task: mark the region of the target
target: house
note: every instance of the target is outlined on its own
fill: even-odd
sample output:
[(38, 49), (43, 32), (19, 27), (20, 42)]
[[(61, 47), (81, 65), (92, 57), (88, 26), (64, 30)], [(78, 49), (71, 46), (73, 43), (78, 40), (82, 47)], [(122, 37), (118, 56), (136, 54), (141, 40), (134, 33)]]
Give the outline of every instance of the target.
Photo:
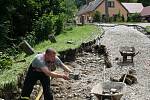
[[(125, 21), (127, 21), (128, 15), (131, 14), (136, 13), (140, 13), (142, 11), (143, 7), (144, 6), (140, 3), (122, 3), (118, 0), (109, 0), (107, 1), (108, 13), (109, 17), (115, 16), (115, 15), (119, 14), (124, 17)], [(77, 14), (78, 18), (78, 22), (80, 22), (84, 21), (85, 23), (91, 21), (93, 17), (93, 15), (95, 11), (99, 11), (103, 18), (104, 15), (105, 17), (105, 0), (94, 0), (92, 1), (81, 7), (81, 8)]]
[(141, 18), (142, 17), (150, 22), (150, 6), (146, 6), (148, 7), (144, 7), (140, 14), (141, 14)]

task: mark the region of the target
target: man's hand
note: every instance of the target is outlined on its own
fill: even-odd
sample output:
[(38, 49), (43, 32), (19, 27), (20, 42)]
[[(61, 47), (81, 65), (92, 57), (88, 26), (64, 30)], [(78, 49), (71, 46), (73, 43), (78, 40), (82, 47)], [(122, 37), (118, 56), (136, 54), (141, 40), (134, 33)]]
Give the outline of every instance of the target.
[(54, 72), (49, 71), (48, 67), (42, 67), (41, 70), (48, 76), (50, 76), (56, 78), (62, 78), (66, 80), (69, 80), (69, 75), (67, 73), (61, 74)]
[(68, 75), (63, 74), (62, 77), (64, 80), (69, 80), (69, 79)]

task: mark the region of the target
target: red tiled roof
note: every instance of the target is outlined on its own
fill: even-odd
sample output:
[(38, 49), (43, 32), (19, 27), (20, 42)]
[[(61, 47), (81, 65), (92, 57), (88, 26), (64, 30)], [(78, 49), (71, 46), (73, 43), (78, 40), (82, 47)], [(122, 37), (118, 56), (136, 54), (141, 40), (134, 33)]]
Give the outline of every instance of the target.
[(140, 13), (142, 11), (143, 7), (142, 3), (122, 3), (123, 6), (127, 9), (129, 13)]
[(141, 16), (150, 16), (150, 6), (147, 6), (146, 8), (145, 6), (141, 12)]

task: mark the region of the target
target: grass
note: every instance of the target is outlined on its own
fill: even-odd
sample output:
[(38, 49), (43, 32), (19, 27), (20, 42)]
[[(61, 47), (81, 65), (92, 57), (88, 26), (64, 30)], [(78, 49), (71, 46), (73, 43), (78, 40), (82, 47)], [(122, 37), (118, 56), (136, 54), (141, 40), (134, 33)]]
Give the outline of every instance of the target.
[[(24, 74), (24, 72), (27, 68), (30, 62), (33, 58), (34, 55), (32, 55), (30, 56), (24, 59), (26, 59), (26, 62), (14, 63), (13, 64), (11, 68), (11, 69), (3, 71), (0, 75), (0, 89), (6, 88), (8, 86), (6, 85), (10, 85), (13, 87), (11, 88), (16, 88), (17, 86), (19, 75), (21, 75), (23, 72)], [(21, 55), (20, 60), (23, 59), (25, 58), (23, 58), (25, 54), (21, 54), (19, 55), (20, 57)]]
[[(35, 46), (34, 49), (39, 52), (44, 52), (46, 48), (52, 47), (53, 48), (57, 50), (58, 51), (66, 50), (67, 49), (71, 48), (75, 48), (79, 46), (82, 42), (92, 40), (91, 39), (95, 37), (91, 37), (92, 32), (96, 33), (97, 35), (100, 34), (100, 33), (97, 27), (93, 25), (86, 25), (84, 26), (78, 26), (73, 28), (73, 30), (67, 31), (57, 36), (56, 37), (57, 43), (52, 43), (48, 40), (49, 41), (45, 41)], [(20, 54), (19, 57), (21, 57), (17, 60), (25, 59), (26, 61), (27, 62), (13, 63), (13, 64), (11, 68), (12, 69), (6, 70), (2, 73), (0, 75), (0, 89), (2, 89), (8, 84), (10, 84), (15, 87), (17, 86), (18, 78), (19, 75), (23, 73), (24, 73), (24, 72), (28, 67), (32, 60), (35, 55), (36, 54), (27, 57), (25, 58), (24, 59), (25, 54)], [(72, 41), (75, 43), (71, 44), (66, 44), (67, 41)], [(88, 40), (87, 39), (88, 37)]]
[(149, 34), (150, 32), (150, 26), (146, 26), (146, 30)]
[[(98, 34), (98, 30), (95, 25), (94, 27), (91, 25), (87, 25), (85, 26), (79, 26), (74, 28), (74, 29), (61, 34), (58, 36), (56, 38), (57, 43), (52, 43), (49, 41), (45, 41), (42, 43), (36, 46), (35, 49), (38, 51), (43, 51), (47, 48), (51, 47), (57, 50), (58, 51), (67, 50), (65, 49), (71, 48), (75, 48), (80, 45), (83, 41), (86, 41), (86, 38), (90, 37), (92, 32), (96, 32), (94, 33)], [(73, 44), (67, 44), (67, 41), (73, 41)]]

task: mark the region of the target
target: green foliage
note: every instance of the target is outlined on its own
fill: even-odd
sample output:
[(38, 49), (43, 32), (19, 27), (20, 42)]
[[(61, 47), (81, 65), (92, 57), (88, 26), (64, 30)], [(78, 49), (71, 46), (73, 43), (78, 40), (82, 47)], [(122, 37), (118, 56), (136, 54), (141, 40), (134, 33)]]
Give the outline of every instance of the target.
[(93, 16), (93, 21), (96, 22), (100, 22), (101, 20), (101, 15), (99, 11), (96, 11)]
[(0, 45), (0, 50), (2, 50), (8, 46), (8, 39), (5, 37), (9, 37), (8, 36), (10, 32), (10, 21), (2, 19), (4, 20), (1, 20), (0, 18), (0, 43), (1, 47)]
[(62, 31), (64, 26), (63, 27), (64, 23), (63, 25), (64, 18), (63, 14), (59, 16), (58, 16), (54, 24), (54, 27), (55, 35), (59, 35)]
[[(0, 3), (1, 4), (0, 9), (1, 10), (0, 17), (0, 44), (2, 49), (4, 48), (8, 48), (13, 43), (17, 45), (19, 44), (21, 40), (20, 38), (27, 39), (27, 41), (33, 45), (36, 43), (38, 43), (48, 38), (47, 35), (52, 33), (53, 29), (56, 33), (56, 34), (60, 34), (63, 30), (65, 21), (72, 20), (75, 14), (76, 8), (76, 4), (75, 6), (74, 0), (28, 0), (1, 0)], [(63, 14), (65, 16), (62, 16), (62, 12)], [(35, 35), (35, 39), (34, 37)]]
[(1, 52), (0, 53), (0, 71), (7, 70), (5, 69), (10, 69), (10, 65), (11, 66), (13, 62), (12, 58), (8, 55)]
[(38, 43), (46, 39), (47, 40), (48, 39), (48, 35), (52, 33), (53, 27), (52, 17), (54, 17), (50, 14), (46, 15), (47, 14), (44, 15), (40, 18), (39, 18), (38, 22), (37, 20), (34, 26), (35, 35), (36, 39), (36, 43), (37, 41)]
[(143, 6), (150, 6), (150, 0), (138, 0), (136, 1), (143, 4)]
[[(43, 22), (40, 21), (44, 20), (45, 16), (45, 14), (48, 15), (51, 13), (52, 15), (56, 15), (56, 17), (62, 13), (63, 13), (68, 16), (68, 19), (73, 18), (74, 12), (76, 8), (75, 3), (74, 5), (74, 0), (70, 1), (71, 0), (1, 0), (0, 3), (1, 4), (0, 9), (1, 10), (0, 17), (0, 44), (4, 44), (2, 46), (8, 47), (9, 45), (9, 44), (13, 42), (13, 43), (18, 44), (20, 41), (17, 40), (21, 37), (25, 38), (27, 35), (29, 38), (30, 32), (34, 31), (33, 26), (35, 22), (40, 26), (39, 24)], [(41, 24), (41, 29), (38, 30), (46, 31), (48, 27), (49, 27), (51, 31), (51, 26), (43, 26)], [(10, 39), (8, 40), (13, 39), (16, 41), (10, 41), (6, 40), (9, 38)], [(59, 20), (58, 20), (58, 22), (63, 22)], [(43, 23), (48, 23), (44, 21)], [(42, 33), (42, 34), (46, 34), (47, 32), (46, 33)], [(43, 27), (44, 27), (46, 28), (44, 29)], [(64, 19), (63, 21), (65, 21)], [(53, 26), (52, 28), (54, 28)], [(42, 40), (41, 38), (40, 40)], [(8, 43), (9, 41), (10, 43)]]
[(150, 33), (150, 26), (146, 26), (146, 32)]
[(77, 8), (75, 4), (75, 0), (64, 0), (65, 5), (64, 3), (63, 5), (65, 8), (65, 13), (67, 16), (67, 22), (68, 20), (68, 19), (72, 19), (75, 15), (77, 11)]
[(120, 10), (119, 13), (115, 15), (114, 15), (112, 19), (114, 20), (112, 21), (119, 22), (123, 22), (124, 21), (124, 17), (125, 16), (121, 15)]
[(36, 39), (35, 32), (33, 31), (27, 34), (26, 35), (24, 39), (25, 40), (29, 43), (32, 47), (36, 45)]
[(128, 22), (140, 22), (141, 21), (140, 14), (136, 13), (134, 14), (129, 14), (128, 18)]
[(125, 20), (123, 15), (121, 15), (120, 10), (118, 14), (115, 14), (111, 17), (109, 19), (110, 22), (124, 22)]
[(63, 28), (63, 22), (60, 17), (56, 20), (56, 21), (54, 25), (56, 26), (54, 26), (55, 28), (55, 35), (58, 35), (62, 32)]
[(19, 53), (16, 46), (15, 45), (11, 47), (4, 50), (2, 51), (4, 52), (0, 52), (0, 71), (6, 70), (10, 69), (13, 63), (13, 60), (16, 59)]
[(64, 12), (64, 7), (63, 9), (61, 5), (63, 2), (63, 0), (51, 0), (51, 8), (54, 15), (58, 15), (60, 13)]

